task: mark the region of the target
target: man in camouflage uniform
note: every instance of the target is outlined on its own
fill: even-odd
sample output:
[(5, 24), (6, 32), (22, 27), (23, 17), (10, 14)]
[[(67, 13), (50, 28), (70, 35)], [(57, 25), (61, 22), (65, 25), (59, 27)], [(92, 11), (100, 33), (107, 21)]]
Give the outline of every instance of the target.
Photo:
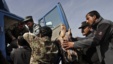
[(25, 24), (27, 25), (30, 32), (36, 35), (38, 35), (39, 31), (40, 24), (39, 26), (39, 24), (35, 24), (33, 20), (32, 16), (27, 16), (24, 20)]
[(26, 33), (23, 35), (24, 39), (28, 41), (32, 49), (32, 53), (31, 57), (30, 64), (56, 64), (57, 63), (58, 55), (58, 49), (56, 45), (54, 45), (56, 44), (51, 41), (52, 31), (49, 27), (45, 26), (43, 28), (42, 26), (39, 30), (39, 37), (38, 37), (31, 33)]

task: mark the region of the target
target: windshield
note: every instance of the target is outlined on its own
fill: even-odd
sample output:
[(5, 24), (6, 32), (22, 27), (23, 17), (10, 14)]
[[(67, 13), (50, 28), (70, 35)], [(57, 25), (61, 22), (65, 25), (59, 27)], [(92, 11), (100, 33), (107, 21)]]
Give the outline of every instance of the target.
[(45, 16), (45, 19), (46, 23), (50, 23), (51, 21), (52, 25), (51, 27), (54, 28), (58, 26), (58, 25), (62, 23), (60, 16), (58, 12), (58, 9), (56, 8), (54, 8), (50, 13)]
[[(58, 11), (58, 8), (56, 7), (54, 8), (48, 13), (42, 18), (44, 19), (39, 20), (40, 22), (41, 27), (42, 26), (46, 25), (52, 28), (54, 28), (58, 26), (62, 23), (62, 21), (60, 17), (60, 15)], [(44, 22), (45, 20), (45, 24)]]
[(53, 29), (57, 27), (61, 24), (64, 24), (66, 27), (67, 30), (69, 28), (69, 24), (68, 23), (64, 12), (62, 7), (60, 3), (59, 2), (56, 6), (45, 15), (40, 19), (39, 20), (39, 24), (42, 26), (46, 26), (44, 25), (51, 27)]

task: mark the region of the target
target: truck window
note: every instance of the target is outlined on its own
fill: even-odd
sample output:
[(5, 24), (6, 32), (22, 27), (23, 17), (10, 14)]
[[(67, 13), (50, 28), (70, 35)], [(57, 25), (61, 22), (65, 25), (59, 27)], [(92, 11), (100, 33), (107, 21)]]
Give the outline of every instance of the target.
[(45, 16), (46, 25), (50, 26), (48, 25), (51, 24), (50, 28), (51, 27), (54, 28), (58, 26), (58, 25), (62, 23), (60, 16), (58, 12), (58, 9), (55, 7), (52, 11)]
[(55, 40), (59, 35), (59, 33), (61, 29), (60, 28), (60, 24), (64, 24), (66, 27), (67, 30), (69, 27), (69, 25), (66, 17), (62, 7), (60, 3), (58, 3), (55, 7), (46, 14), (40, 19), (39, 20), (39, 24), (42, 26), (46, 26), (44, 25), (51, 27), (53, 32), (52, 35), (52, 40)]
[[(65, 13), (60, 3), (58, 3), (55, 7), (46, 14), (40, 19), (39, 20), (39, 24), (41, 25), (43, 23), (44, 25), (45, 27), (45, 25), (51, 27), (51, 28), (55, 28), (59, 26), (60, 24), (64, 24), (68, 30), (69, 26), (67, 19), (65, 15)], [(43, 20), (43, 21), (42, 23), (41, 21)]]

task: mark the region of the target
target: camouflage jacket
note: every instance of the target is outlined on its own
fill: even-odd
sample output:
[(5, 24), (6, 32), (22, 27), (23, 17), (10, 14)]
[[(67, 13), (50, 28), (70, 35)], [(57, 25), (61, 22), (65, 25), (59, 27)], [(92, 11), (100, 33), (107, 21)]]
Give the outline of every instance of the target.
[(32, 33), (26, 33), (23, 35), (24, 39), (26, 39), (28, 41), (32, 50), (31, 61), (30, 59), (30, 64), (55, 64), (56, 61), (57, 63), (58, 57), (58, 47), (52, 42), (51, 41), (49, 37), (45, 37), (41, 38), (36, 36)]

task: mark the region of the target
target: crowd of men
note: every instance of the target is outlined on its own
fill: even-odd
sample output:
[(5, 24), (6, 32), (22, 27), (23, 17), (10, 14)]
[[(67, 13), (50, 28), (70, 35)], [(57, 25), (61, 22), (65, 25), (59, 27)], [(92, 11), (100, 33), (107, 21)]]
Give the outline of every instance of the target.
[(96, 51), (98, 55), (99, 61), (101, 64), (113, 64), (113, 60), (112, 62), (113, 57), (112, 52), (113, 54), (112, 47), (113, 47), (112, 40), (112, 33), (113, 29), (112, 31), (113, 22), (109, 20), (107, 20), (101, 17), (101, 15), (96, 11), (91, 11), (87, 13), (86, 16), (86, 23), (88, 23), (91, 28), (94, 32), (94, 35), (89, 37), (84, 38), (86, 39), (76, 41), (74, 42), (64, 42), (64, 45), (65, 49), (74, 48), (79, 48), (92, 47), (96, 47)]
[[(5, 58), (1, 59), (0, 63), (2, 63), (2, 60), (5, 61), (3, 64), (60, 64), (58, 63), (62, 62), (62, 64), (113, 64), (113, 41), (112, 37), (113, 29), (113, 22), (109, 20), (104, 19), (98, 12), (94, 10), (89, 12), (86, 15), (86, 20), (82, 22), (80, 27), (78, 28), (81, 29), (81, 33), (86, 37), (72, 37), (72, 33), (68, 32), (68, 36), (66, 36), (66, 32), (65, 27), (61, 27), (61, 32), (59, 32), (59, 37), (61, 34), (61, 38), (59, 39), (62, 39), (59, 43), (58, 38), (54, 41), (51, 41), (52, 33), (52, 29), (49, 27), (45, 26), (41, 27), (39, 24), (35, 24), (33, 20), (32, 16), (27, 16), (23, 21), (25, 22), (20, 22), (16, 24), (13, 25), (6, 30), (6, 34), (7, 54), (8, 58), (6, 61)], [(2, 55), (3, 54), (0, 54), (0, 58), (3, 58)], [(62, 38), (64, 38), (69, 38), (66, 40)]]

